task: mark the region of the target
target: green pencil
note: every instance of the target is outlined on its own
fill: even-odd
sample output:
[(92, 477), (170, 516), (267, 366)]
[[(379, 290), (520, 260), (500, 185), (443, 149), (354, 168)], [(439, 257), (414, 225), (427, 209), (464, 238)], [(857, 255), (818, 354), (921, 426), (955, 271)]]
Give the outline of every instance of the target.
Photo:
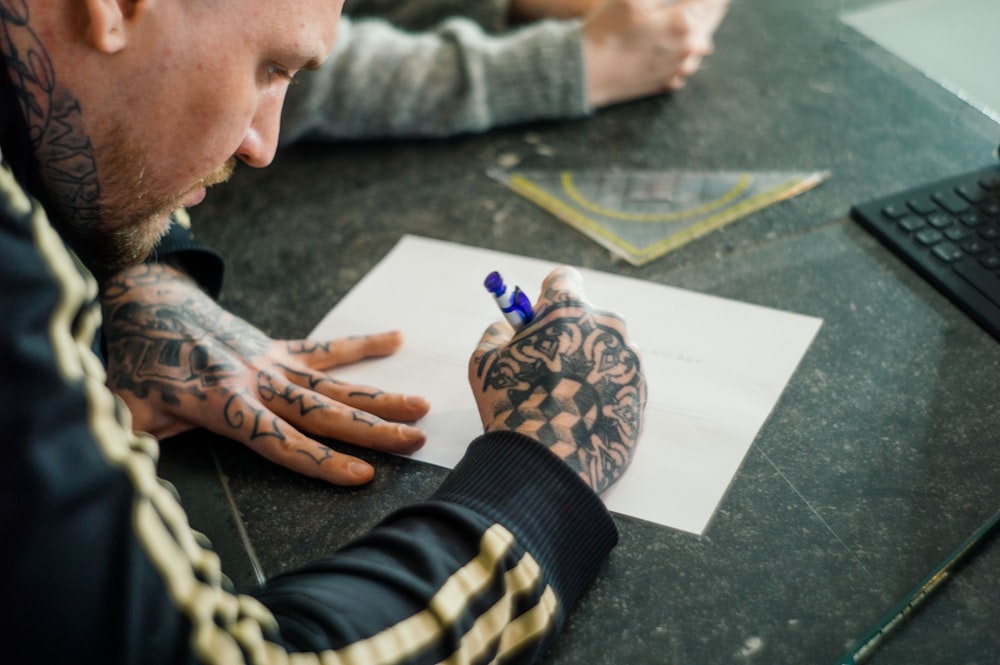
[(1000, 510), (998, 510), (968, 538), (924, 580), (907, 594), (904, 598), (881, 617), (874, 627), (856, 642), (854, 646), (837, 661), (837, 665), (858, 665), (871, 655), (881, 644), (886, 637), (890, 633), (904, 620), (967, 559), (976, 548), (994, 534), (1000, 521)]

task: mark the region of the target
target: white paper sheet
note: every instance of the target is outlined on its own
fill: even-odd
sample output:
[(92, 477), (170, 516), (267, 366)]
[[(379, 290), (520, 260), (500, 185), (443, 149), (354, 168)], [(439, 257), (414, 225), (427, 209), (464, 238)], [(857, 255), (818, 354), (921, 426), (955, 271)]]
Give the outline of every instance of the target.
[[(603, 495), (610, 510), (698, 534), (704, 530), (746, 453), (822, 323), (819, 319), (770, 309), (606, 273), (582, 269), (586, 296), (592, 303), (624, 314), (632, 340), (639, 346), (649, 386), (645, 428), (633, 462), (623, 478)], [(432, 412), (417, 424), (427, 432), (427, 443), (413, 458), (450, 468), (458, 462), (469, 442), (483, 430), (467, 378), (467, 361), (486, 327), (502, 317), (482, 283), (489, 271), (498, 270), (509, 286), (518, 285), (534, 300), (554, 263), (408, 235), (329, 312), (309, 336), (316, 340), (401, 329), (407, 341), (396, 355), (335, 370), (334, 377), (390, 391), (427, 396)]]

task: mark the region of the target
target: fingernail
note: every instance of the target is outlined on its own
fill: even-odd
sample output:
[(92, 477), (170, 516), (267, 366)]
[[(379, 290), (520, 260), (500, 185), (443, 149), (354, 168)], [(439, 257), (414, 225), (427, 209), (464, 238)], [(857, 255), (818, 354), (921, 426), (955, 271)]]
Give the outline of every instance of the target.
[(368, 476), (372, 474), (372, 467), (365, 463), (358, 461), (350, 463), (348, 468), (351, 473), (356, 476)]
[(401, 436), (408, 440), (423, 439), (424, 435), (423, 430), (409, 425), (401, 424), (398, 429)]

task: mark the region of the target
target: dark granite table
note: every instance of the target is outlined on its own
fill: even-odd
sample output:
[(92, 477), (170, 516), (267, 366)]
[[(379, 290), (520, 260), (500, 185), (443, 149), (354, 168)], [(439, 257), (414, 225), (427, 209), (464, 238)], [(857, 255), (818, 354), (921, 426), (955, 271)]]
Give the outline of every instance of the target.
[[(537, 124), (452, 140), (295, 147), (265, 171), (240, 170), (230, 186), (217, 189), (193, 214), (201, 238), (229, 255), (230, 263), (224, 305), (276, 337), (302, 337), (406, 232), (573, 264), (820, 317), (825, 323), (751, 449), (705, 533), (700, 537), (620, 516), (621, 543), (571, 618), (548, 663), (834, 663), (843, 650), (1000, 506), (1000, 345), (847, 217), (851, 203), (992, 163), (1000, 126), (840, 22), (839, 12), (867, 3), (826, 0), (737, 0), (718, 37), (718, 51), (681, 94), (616, 107), (584, 121)], [(164, 443), (161, 471), (179, 487), (195, 525), (211, 535), (239, 589), (329, 551), (365, 530), (390, 510), (429, 494), (445, 473), (440, 469), (393, 457), (374, 456), (378, 478), (364, 489), (340, 489), (293, 475), (220, 438), (194, 433)], [(738, 221), (641, 268), (632, 267), (487, 176), (487, 169), (514, 158), (524, 168), (832, 170), (832, 179), (810, 192)], [(1000, 661), (1000, 542), (995, 542), (937, 594), (871, 659), (874, 665), (992, 663)]]

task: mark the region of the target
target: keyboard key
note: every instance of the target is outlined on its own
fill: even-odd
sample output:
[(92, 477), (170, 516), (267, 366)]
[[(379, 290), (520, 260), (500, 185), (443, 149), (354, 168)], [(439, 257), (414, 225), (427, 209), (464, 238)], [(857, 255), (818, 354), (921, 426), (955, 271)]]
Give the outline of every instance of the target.
[(961, 247), (967, 254), (974, 256), (983, 254), (989, 251), (991, 247), (988, 243), (977, 239), (973, 239), (962, 244)]
[(949, 263), (962, 259), (964, 255), (960, 248), (952, 243), (948, 242), (942, 242), (932, 247), (931, 253), (943, 261)]
[(983, 189), (978, 183), (973, 184), (960, 185), (956, 190), (965, 200), (973, 204), (977, 204), (986, 200), (989, 196), (988, 192)]
[(902, 229), (908, 232), (913, 232), (925, 227), (927, 225), (922, 218), (911, 215), (899, 219), (897, 223)]
[(985, 216), (978, 212), (974, 211), (970, 211), (961, 215), (959, 218), (964, 225), (971, 228), (977, 227), (983, 224), (986, 220)]
[(995, 224), (990, 224), (979, 229), (980, 236), (986, 240), (991, 241), (1000, 240), (1000, 228)]
[(938, 229), (943, 229), (952, 225), (953, 223), (952, 217), (942, 213), (936, 213), (927, 217), (927, 222), (932, 226)]
[(896, 204), (891, 204), (882, 209), (882, 214), (886, 217), (893, 220), (897, 220), (911, 214), (908, 208), (902, 205)]
[(979, 183), (981, 187), (988, 191), (1000, 189), (1000, 175), (994, 174), (990, 174), (980, 179)]
[(960, 226), (956, 225), (948, 228), (945, 232), (945, 236), (951, 241), (958, 242), (967, 239), (972, 235), (971, 232)]
[(1000, 217), (1000, 202), (993, 200), (985, 202), (980, 206), (980, 210), (986, 215), (993, 218)]
[(936, 202), (943, 208), (949, 212), (956, 215), (963, 213), (969, 209), (969, 203), (952, 191), (940, 191), (932, 194), (932, 199)]
[[(949, 177), (852, 206), (850, 215), (921, 276), (926, 279), (1000, 341), (1000, 167), (990, 166), (969, 173)], [(939, 207), (933, 211), (928, 201)]]
[(932, 228), (925, 228), (916, 233), (916, 239), (922, 244), (926, 246), (931, 246), (943, 240), (944, 236), (940, 231)]
[(929, 215), (938, 211), (938, 205), (927, 196), (920, 196), (922, 197), (913, 198), (907, 201), (907, 206), (914, 212), (920, 215), (925, 216)]

